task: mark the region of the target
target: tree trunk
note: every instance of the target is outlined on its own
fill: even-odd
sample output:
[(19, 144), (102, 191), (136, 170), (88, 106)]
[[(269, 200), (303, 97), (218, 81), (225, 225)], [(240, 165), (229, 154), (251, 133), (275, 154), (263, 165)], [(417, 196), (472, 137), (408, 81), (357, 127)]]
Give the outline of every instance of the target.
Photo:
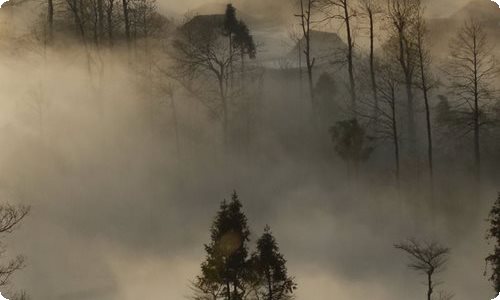
[(402, 27), (398, 28), (399, 56), (399, 60), (404, 76), (406, 89), (407, 99), (407, 122), (409, 145), (409, 150), (413, 158), (415, 158), (416, 150), (416, 131), (415, 124), (413, 90), (413, 82), (411, 66), (410, 58), (411, 54), (410, 51), (409, 46), (406, 41), (404, 30)]
[(369, 13), (370, 31), (370, 73), (372, 89), (372, 93), (374, 102), (374, 122), (375, 122), (374, 126), (376, 131), (378, 127), (379, 112), (379, 108), (377, 88), (375, 65), (374, 42), (374, 26), (373, 13), (370, 9)]
[(426, 119), (427, 139), (428, 145), (427, 149), (428, 155), (428, 164), (430, 177), (431, 181), (431, 186), (433, 181), (433, 146), (432, 133), (431, 118), (429, 100), (428, 93), (429, 89), (427, 84), (427, 80), (424, 67), (424, 58), (422, 42), (421, 40), (419, 43), (419, 57), (421, 77), (422, 91), (423, 91), (425, 108)]
[(48, 0), (48, 9), (47, 13), (48, 29), (48, 38), (49, 42), (52, 42), (53, 36), (53, 29), (54, 13), (54, 9), (53, 0)]
[(122, 0), (123, 11), (124, 21), (125, 32), (128, 50), (130, 51), (131, 45), (131, 36), (130, 25), (129, 14), (129, 10), (128, 3), (129, 5), (129, 0)]
[(312, 111), (314, 117), (316, 110), (315, 100), (314, 93), (313, 72), (314, 62), (315, 64), (314, 58), (311, 57), (311, 46), (310, 33), (311, 19), (310, 21), (311, 16), (312, 0), (308, 0), (308, 7), (306, 12), (304, 8), (303, 0), (300, 0), (301, 10), (301, 24), (303, 32), (303, 36), (305, 40), (305, 47), (304, 52), (306, 60), (307, 73), (308, 77), (309, 93)]
[(107, 21), (109, 45), (112, 47), (113, 45), (113, 16), (114, 4), (114, 0), (109, 0), (109, 6), (107, 10)]
[(230, 286), (229, 282), (226, 282), (227, 295), (227, 299), (225, 300), (231, 300), (231, 293)]
[(395, 162), (396, 170), (396, 180), (398, 191), (400, 188), (400, 159), (399, 138), (398, 134), (399, 135), (397, 127), (397, 123), (396, 102), (396, 97), (394, 88), (391, 88), (391, 115), (392, 121), (391, 119), (392, 127), (392, 132), (394, 147)]
[(431, 300), (432, 295), (433, 291), (432, 274), (432, 272), (428, 272), (427, 275), (428, 287), (427, 296), (427, 300)]
[(474, 117), (473, 115), (474, 121), (474, 150), (475, 172), (475, 178), (478, 184), (480, 182), (481, 168), (480, 145), (480, 123), (479, 100), (479, 87), (478, 68), (477, 39), (478, 38), (474, 37), (474, 62), (473, 60), (474, 66)]
[(266, 273), (268, 288), (268, 299), (266, 300), (273, 300), (273, 294), (272, 283), (272, 279), (269, 271), (268, 269)]
[(104, 35), (104, 13), (103, 0), (97, 0), (98, 18), (98, 41), (100, 42), (102, 39)]
[(177, 115), (177, 111), (175, 103), (175, 99), (173, 93), (170, 95), (172, 114), (173, 123), (176, 144), (176, 148), (178, 159), (180, 159), (180, 152), (181, 154), (180, 147), (179, 128)]
[(224, 77), (223, 72), (220, 73), (223, 75), (219, 75), (218, 81), (219, 85), (219, 90), (221, 101), (222, 108), (222, 112), (223, 138), (223, 143), (226, 148), (228, 141), (228, 111), (226, 95), (224, 85)]
[(348, 0), (343, 0), (344, 17), (345, 21), (347, 38), (348, 46), (348, 52), (347, 56), (348, 64), (348, 69), (350, 85), (351, 108), (355, 117), (356, 117), (357, 113), (356, 112), (357, 108), (356, 101), (356, 89), (354, 76), (353, 57), (353, 45), (351, 28), (349, 11), (348, 4)]

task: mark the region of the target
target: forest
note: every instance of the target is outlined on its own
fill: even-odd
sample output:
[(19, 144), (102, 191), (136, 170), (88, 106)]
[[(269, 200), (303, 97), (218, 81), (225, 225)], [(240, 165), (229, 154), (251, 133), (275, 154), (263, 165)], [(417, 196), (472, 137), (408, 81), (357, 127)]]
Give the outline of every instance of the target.
[(216, 300), (360, 299), (368, 295), (375, 300), (408, 298), (434, 300), (491, 299), (500, 293), (500, 84), (499, 45), (500, 8), (490, 0), (280, 0), (190, 1), (154, 0), (9, 0), (0, 7), (0, 194), (0, 259), (0, 290), (12, 300), (43, 299), (129, 299), (146, 298)]

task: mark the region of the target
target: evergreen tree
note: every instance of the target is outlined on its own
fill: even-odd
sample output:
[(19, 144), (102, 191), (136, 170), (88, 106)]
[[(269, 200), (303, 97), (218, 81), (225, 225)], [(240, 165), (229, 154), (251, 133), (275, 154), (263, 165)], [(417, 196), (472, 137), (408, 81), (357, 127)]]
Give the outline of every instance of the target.
[(493, 253), (486, 257), (486, 263), (491, 266), (492, 273), (489, 279), (492, 282), (496, 292), (500, 294), (500, 194), (499, 194), (489, 214), (487, 221), (489, 222), (490, 226), (487, 232), (487, 241), (494, 241), (494, 246)]
[(280, 252), (277, 242), (272, 234), (269, 226), (266, 226), (263, 234), (257, 242), (257, 250), (252, 257), (255, 268), (255, 272), (259, 279), (259, 283), (257, 291), (258, 299), (271, 300), (279, 300), (290, 299), (296, 287), (296, 284), (292, 278), (287, 275), (286, 261)]
[(236, 17), (236, 11), (235, 7), (231, 4), (227, 4), (225, 14), (224, 23), (224, 27), (225, 35), (229, 36), (230, 37), (236, 32), (238, 25), (238, 21)]
[(330, 128), (331, 139), (335, 146), (335, 150), (342, 159), (347, 162), (350, 171), (351, 165), (356, 173), (358, 173), (359, 164), (364, 161), (368, 160), (373, 151), (373, 147), (369, 144), (372, 138), (367, 135), (365, 130), (356, 119), (349, 119), (351, 120), (340, 121)]
[(234, 36), (238, 30), (238, 21), (236, 17), (236, 10), (232, 4), (227, 4), (225, 14), (223, 28), (224, 26), (223, 31), (224, 35), (228, 37), (229, 41), (229, 49), (231, 57), (233, 55), (234, 45)]
[(211, 235), (211, 242), (205, 245), (205, 250), (207, 254), (206, 259), (201, 266), (201, 275), (197, 277), (194, 283), (195, 295), (195, 299), (217, 299), (234, 300), (243, 299), (245, 294), (245, 282), (249, 273), (248, 246), (250, 232), (247, 223), (247, 219), (242, 210), (242, 205), (238, 198), (238, 196), (235, 191), (230, 202), (223, 201), (218, 212), (210, 231)]
[(249, 59), (254, 59), (256, 56), (256, 46), (252, 36), (248, 27), (244, 21), (239, 20), (236, 29), (234, 38), (234, 42), (235, 46), (239, 49), (241, 56), (248, 55)]

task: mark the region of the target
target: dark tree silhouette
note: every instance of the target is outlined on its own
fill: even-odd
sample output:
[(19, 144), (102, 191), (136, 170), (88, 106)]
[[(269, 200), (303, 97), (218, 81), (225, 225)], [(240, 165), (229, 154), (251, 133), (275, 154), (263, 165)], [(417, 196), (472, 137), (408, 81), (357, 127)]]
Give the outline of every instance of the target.
[(458, 102), (457, 108), (460, 112), (462, 125), (466, 127), (467, 133), (473, 132), (474, 164), (475, 176), (479, 183), (481, 170), (481, 130), (491, 122), (488, 118), (493, 101), (496, 97), (496, 92), (493, 85), (494, 80), (498, 74), (498, 70), (496, 61), (493, 55), (493, 47), (490, 43), (486, 34), (483, 24), (476, 20), (472, 19), (465, 22), (455, 38), (450, 45), (450, 59), (447, 65), (446, 70), (450, 79), (450, 87)]
[[(18, 226), (23, 219), (29, 214), (30, 208), (25, 206), (13, 206), (6, 204), (0, 206), (0, 235), (8, 234), (13, 232)], [(23, 268), (25, 260), (23, 256), (17, 256), (16, 258), (11, 260), (6, 264), (0, 266), (0, 286), (3, 286), (9, 283), (10, 277), (17, 271)], [(4, 252), (4, 249), (0, 247), (0, 254)]]
[(494, 247), (492, 253), (486, 257), (486, 263), (491, 266), (492, 273), (489, 279), (492, 283), (494, 288), (497, 293), (500, 293), (500, 192), (492, 208), (487, 219), (489, 224), (489, 228), (487, 231), (487, 240), (494, 243)]
[(305, 56), (307, 69), (308, 81), (309, 93), (313, 114), (317, 113), (316, 112), (316, 107), (314, 91), (313, 74), (313, 69), (315, 65), (315, 59), (312, 54), (312, 45), (311, 36), (312, 28), (316, 22), (313, 18), (318, 9), (321, 0), (299, 0), (298, 2), (299, 12), (295, 16), (299, 18), (299, 22), (302, 32), (304, 43), (303, 48), (303, 52)]
[(277, 243), (271, 231), (269, 226), (266, 226), (263, 234), (257, 242), (257, 249), (252, 258), (259, 282), (259, 287), (256, 292), (259, 299), (268, 300), (285, 300), (291, 298), (296, 287), (293, 277), (288, 276), (286, 265), (286, 261), (280, 251)]
[(430, 101), (430, 92), (436, 86), (436, 82), (431, 71), (431, 65), (432, 61), (427, 40), (428, 30), (422, 12), (417, 16), (416, 27), (416, 37), (419, 73), (419, 79), (417, 85), (418, 88), (422, 91), (424, 99), (424, 104), (426, 119), (427, 143), (427, 155), (429, 172), (432, 186), (433, 182), (434, 169), (433, 156), (433, 146), (432, 123)]
[(210, 230), (211, 238), (210, 243), (205, 245), (205, 250), (207, 254), (206, 259), (201, 266), (201, 274), (194, 281), (193, 286), (195, 293), (195, 299), (221, 299), (230, 300), (243, 299), (247, 292), (244, 287), (250, 273), (248, 257), (248, 244), (250, 232), (247, 223), (247, 219), (242, 210), (242, 205), (235, 191), (230, 202), (223, 201), (217, 214)]
[(397, 61), (400, 67), (406, 89), (407, 103), (407, 116), (409, 148), (412, 155), (416, 157), (417, 149), (417, 140), (414, 97), (414, 93), (413, 89), (415, 77), (415, 73), (417, 69), (417, 59), (415, 43), (415, 29), (417, 17), (421, 10), (421, 0), (388, 0), (387, 5), (387, 15), (391, 25), (392, 35), (391, 40), (393, 51), (393, 56)]
[(395, 244), (394, 247), (408, 254), (410, 261), (408, 265), (409, 268), (425, 275), (427, 280), (427, 300), (431, 300), (434, 289), (437, 284), (432, 277), (444, 269), (450, 251), (449, 248), (441, 246), (441, 245), (435, 242), (429, 243), (422, 243), (411, 239), (403, 243)]
[(365, 131), (361, 126), (356, 119), (337, 122), (335, 126), (331, 127), (330, 132), (332, 140), (335, 146), (335, 150), (342, 159), (348, 163), (349, 167), (352, 165), (354, 170), (357, 174), (358, 168), (360, 163), (368, 159), (373, 151), (373, 147), (368, 145), (370, 140)]
[(349, 79), (349, 91), (351, 103), (351, 110), (356, 118), (357, 106), (356, 84), (354, 70), (354, 39), (352, 26), (353, 20), (352, 20), (355, 16), (355, 10), (351, 6), (351, 0), (321, 0), (321, 9), (326, 16), (327, 19), (340, 19), (345, 27), (347, 40), (347, 50), (346, 57)]
[(370, 47), (369, 54), (370, 76), (374, 110), (373, 111), (373, 115), (375, 130), (377, 129), (378, 123), (378, 109), (379, 111), (378, 104), (379, 106), (378, 99), (377, 74), (375, 56), (375, 39), (376, 17), (378, 14), (382, 13), (381, 3), (377, 0), (361, 0), (359, 1), (361, 13), (368, 19), (369, 27), (369, 41)]

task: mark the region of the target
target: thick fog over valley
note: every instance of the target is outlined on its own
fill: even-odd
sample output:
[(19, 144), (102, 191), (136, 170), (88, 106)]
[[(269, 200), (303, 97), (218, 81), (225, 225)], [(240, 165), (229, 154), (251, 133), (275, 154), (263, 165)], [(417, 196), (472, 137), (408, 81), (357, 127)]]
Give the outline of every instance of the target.
[(0, 7), (0, 242), (0, 291), (11, 300), (42, 299), (101, 299), (112, 300), (155, 299), (234, 300), (369, 299), (378, 300), (415, 299), (442, 300), (493, 299), (500, 289), (500, 148), (499, 39), (500, 7), (489, 0), (300, 0), (215, 2), (200, 0), (10, 0)]

